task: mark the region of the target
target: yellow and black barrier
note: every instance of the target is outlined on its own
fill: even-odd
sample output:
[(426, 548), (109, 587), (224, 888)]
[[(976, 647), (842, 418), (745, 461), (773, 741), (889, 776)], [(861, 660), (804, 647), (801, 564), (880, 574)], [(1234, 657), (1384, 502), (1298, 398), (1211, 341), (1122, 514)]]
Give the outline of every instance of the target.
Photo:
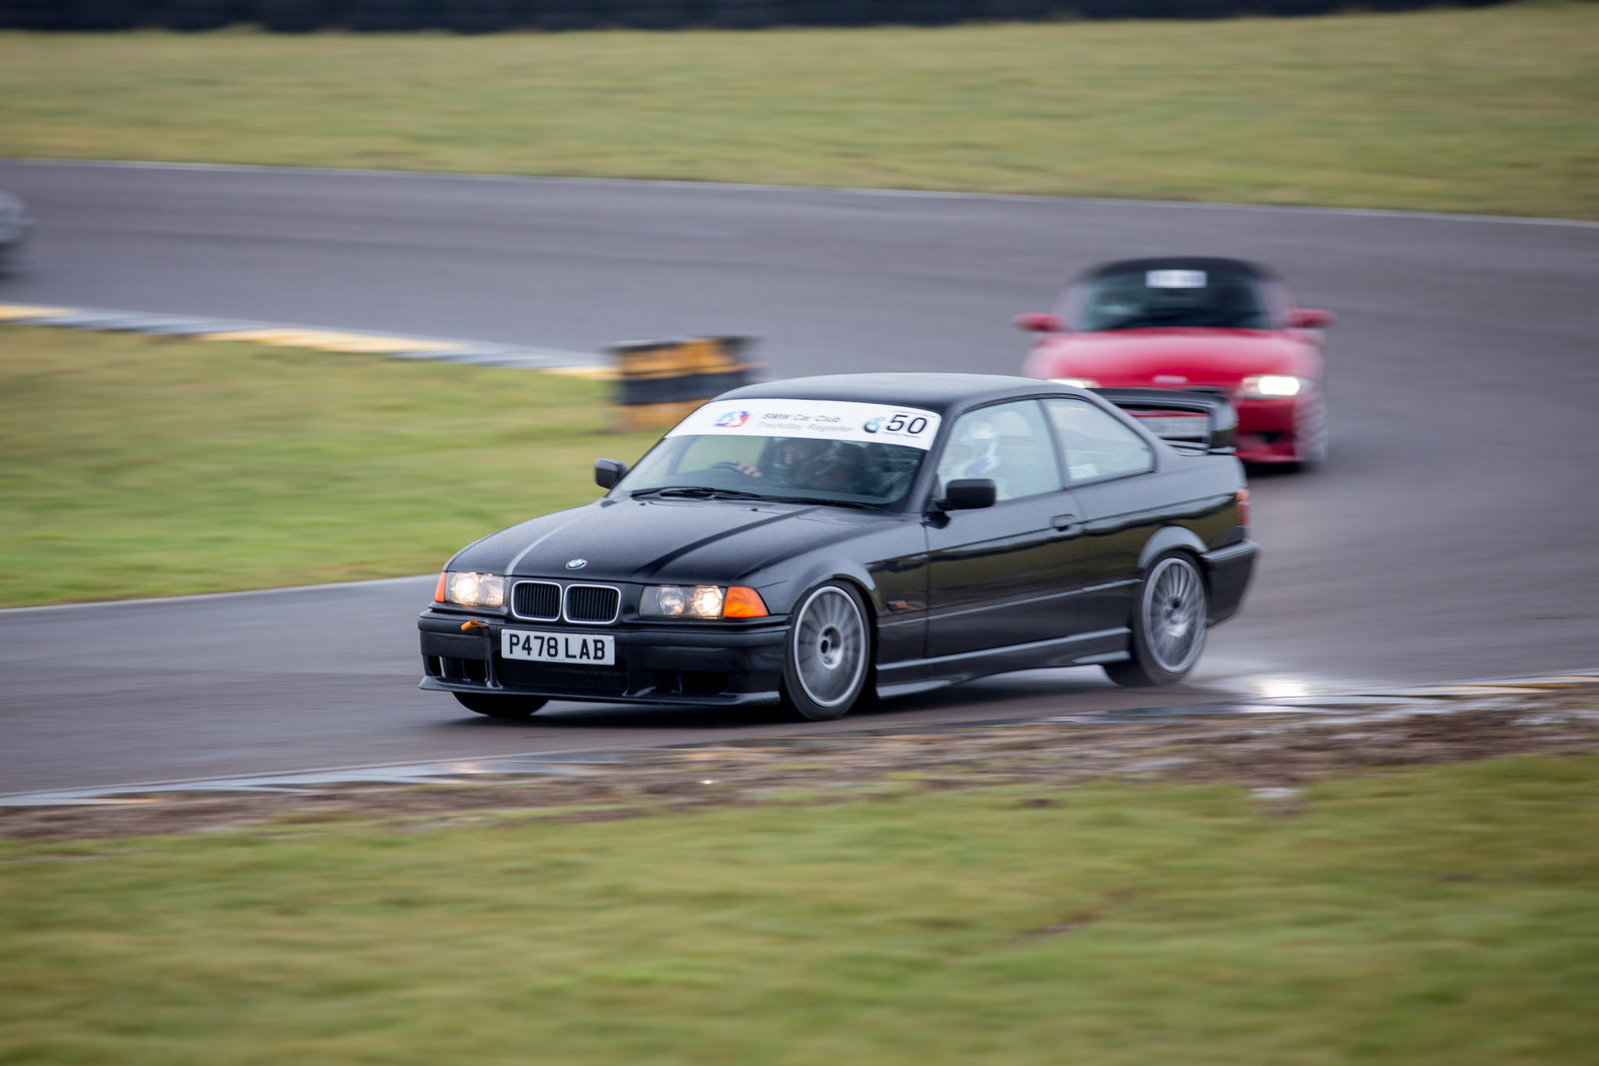
[(726, 390), (747, 384), (756, 365), (745, 360), (755, 341), (747, 337), (708, 337), (676, 340), (628, 342), (610, 348), (618, 363), (617, 399), (620, 431), (669, 428), (704, 402)]

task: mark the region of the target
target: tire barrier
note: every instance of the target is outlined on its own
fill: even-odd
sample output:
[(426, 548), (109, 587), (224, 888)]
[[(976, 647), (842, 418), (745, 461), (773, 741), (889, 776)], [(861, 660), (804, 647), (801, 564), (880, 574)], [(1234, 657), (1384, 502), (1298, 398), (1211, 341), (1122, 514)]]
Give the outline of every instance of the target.
[[(654, 30), (688, 28), (759, 29), (777, 26), (945, 25), (968, 21), (1036, 21), (1065, 17), (1092, 19), (1210, 19), (1246, 15), (1318, 15), (1349, 7), (1345, 0), (0, 0), (0, 28), (54, 31), (110, 31), (144, 26), (198, 32), (238, 24), (255, 24), (274, 32), (301, 33), (324, 29), (382, 32), (444, 30), (467, 34), (533, 29), (554, 31), (618, 27)], [(1364, 0), (1366, 10), (1391, 11), (1438, 6), (1488, 7), (1508, 0), (1455, 0), (1452, 6), (1432, 0)]]
[(746, 384), (757, 365), (744, 360), (755, 344), (752, 338), (723, 336), (676, 340), (630, 342), (613, 346), (610, 350), (618, 365), (618, 430), (622, 432), (669, 428), (706, 401), (724, 391)]

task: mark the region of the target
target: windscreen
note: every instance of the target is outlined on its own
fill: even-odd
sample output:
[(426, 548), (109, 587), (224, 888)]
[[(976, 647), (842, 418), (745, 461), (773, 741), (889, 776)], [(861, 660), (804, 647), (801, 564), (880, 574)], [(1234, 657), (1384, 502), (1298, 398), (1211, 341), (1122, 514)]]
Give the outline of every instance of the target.
[(1083, 282), (1078, 330), (1090, 332), (1148, 328), (1191, 327), (1249, 329), (1270, 329), (1270, 317), (1256, 278), (1242, 269), (1213, 267), (1205, 269), (1130, 269), (1100, 275)]
[(891, 506), (904, 500), (938, 431), (938, 413), (914, 408), (850, 402), (759, 398), (714, 402), (701, 408), (668, 433), (612, 491), (623, 494), (715, 498), (719, 496), (855, 506)]

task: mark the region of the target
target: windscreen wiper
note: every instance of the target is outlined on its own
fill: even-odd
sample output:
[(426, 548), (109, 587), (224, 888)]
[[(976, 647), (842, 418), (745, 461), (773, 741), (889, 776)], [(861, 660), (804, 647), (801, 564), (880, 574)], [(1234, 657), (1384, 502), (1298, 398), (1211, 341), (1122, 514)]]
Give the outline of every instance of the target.
[(767, 498), (759, 494), (739, 490), (714, 488), (703, 486), (684, 485), (686, 486), (661, 486), (636, 490), (630, 493), (631, 498), (650, 497), (658, 497), (696, 499), (731, 499), (746, 500)]
[(797, 495), (764, 495), (759, 498), (767, 502), (831, 506), (875, 510), (887, 510), (883, 505), (864, 501)]

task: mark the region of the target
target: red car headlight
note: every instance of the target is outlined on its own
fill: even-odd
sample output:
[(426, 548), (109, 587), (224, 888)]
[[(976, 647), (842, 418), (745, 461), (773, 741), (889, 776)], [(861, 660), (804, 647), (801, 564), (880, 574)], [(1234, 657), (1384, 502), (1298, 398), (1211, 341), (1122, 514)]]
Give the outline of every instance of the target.
[(1264, 374), (1247, 377), (1241, 382), (1236, 394), (1241, 399), (1282, 399), (1291, 398), (1308, 391), (1314, 382), (1291, 375), (1275, 374)]

